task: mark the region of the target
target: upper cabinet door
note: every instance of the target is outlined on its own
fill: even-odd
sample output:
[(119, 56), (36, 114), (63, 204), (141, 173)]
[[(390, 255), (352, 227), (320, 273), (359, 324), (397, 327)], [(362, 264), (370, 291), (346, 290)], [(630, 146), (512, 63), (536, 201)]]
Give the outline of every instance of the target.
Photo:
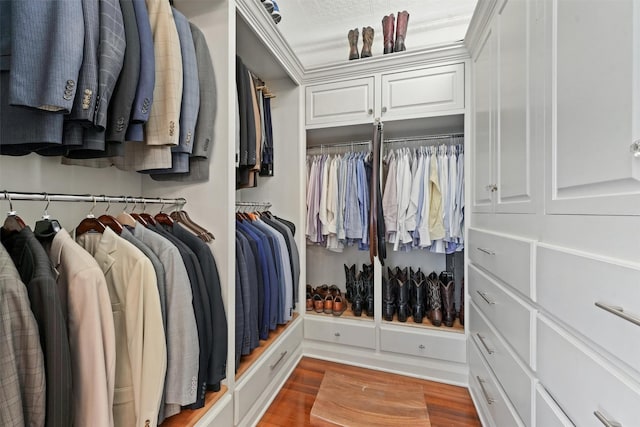
[(307, 128), (332, 126), (366, 123), (373, 123), (374, 117), (374, 77), (369, 77), (351, 80), (310, 86), (306, 86), (306, 122)]
[(473, 129), (472, 140), (473, 148), (471, 152), (472, 170), (472, 211), (477, 212), (493, 212), (493, 204), (494, 180), (493, 173), (495, 128), (496, 114), (496, 101), (495, 90), (497, 82), (497, 52), (495, 31), (492, 26), (486, 34), (477, 56), (473, 61), (473, 93), (472, 97), (473, 109)]
[(640, 3), (636, 0), (551, 0), (551, 86), (550, 109), (551, 135), (547, 144), (547, 173), (546, 209), (548, 213), (566, 214), (640, 215), (640, 146), (635, 157), (631, 145), (640, 139)]
[(451, 114), (453, 110), (459, 110), (460, 114), (464, 112), (464, 63), (409, 71), (386, 74), (382, 75), (381, 120), (407, 119), (440, 115), (444, 112)]
[(506, 0), (498, 15), (498, 74), (499, 78), (498, 93), (498, 130), (496, 142), (497, 183), (496, 198), (496, 212), (521, 213), (535, 213), (532, 195), (532, 162), (529, 91), (531, 75), (528, 71), (529, 67), (530, 47), (527, 38), (529, 1), (521, 0)]

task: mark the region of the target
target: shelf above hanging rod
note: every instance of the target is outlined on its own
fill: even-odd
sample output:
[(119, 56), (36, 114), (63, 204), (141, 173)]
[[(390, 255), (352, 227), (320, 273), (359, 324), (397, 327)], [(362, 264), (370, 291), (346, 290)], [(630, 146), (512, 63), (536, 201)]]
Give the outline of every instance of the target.
[(151, 198), (131, 196), (118, 196), (96, 195), (84, 194), (86, 195), (62, 194), (56, 194), (43, 192), (41, 193), (15, 192), (4, 190), (0, 192), (0, 200), (19, 201), (34, 201), (65, 202), (82, 202), (105, 203), (132, 203), (177, 205), (182, 206), (186, 204), (186, 199), (182, 198)]

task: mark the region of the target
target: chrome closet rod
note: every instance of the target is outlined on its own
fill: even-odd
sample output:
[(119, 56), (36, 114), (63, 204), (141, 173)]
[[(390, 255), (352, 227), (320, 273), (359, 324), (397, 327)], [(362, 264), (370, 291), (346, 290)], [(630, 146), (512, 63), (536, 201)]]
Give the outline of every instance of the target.
[(237, 202), (236, 201), (235, 206), (240, 207), (270, 207), (272, 206), (271, 202)]
[(186, 204), (186, 198), (151, 198), (131, 196), (118, 196), (98, 195), (84, 194), (86, 195), (64, 194), (56, 194), (43, 192), (41, 193), (16, 192), (4, 190), (0, 192), (0, 200), (9, 200), (10, 202), (19, 200), (24, 201), (76, 202), (113, 203), (130, 203), (153, 204), (182, 205)]
[(406, 142), (415, 142), (435, 140), (455, 138), (459, 138), (465, 135), (462, 133), (457, 133), (455, 134), (448, 134), (434, 135), (404, 138), (387, 139), (382, 142), (385, 144), (390, 144)]
[(367, 145), (371, 144), (371, 143), (370, 139), (369, 141), (361, 141), (344, 143), (328, 144), (324, 144), (313, 146), (307, 147), (307, 150), (316, 149), (322, 149), (340, 147), (347, 147), (359, 145)]

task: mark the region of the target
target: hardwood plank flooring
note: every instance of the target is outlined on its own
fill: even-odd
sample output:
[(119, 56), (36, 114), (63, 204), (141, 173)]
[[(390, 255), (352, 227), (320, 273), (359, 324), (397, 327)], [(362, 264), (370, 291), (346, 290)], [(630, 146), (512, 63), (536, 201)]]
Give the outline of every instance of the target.
[[(464, 388), (398, 375), (305, 357), (304, 356), (257, 426), (268, 427), (274, 427), (311, 426), (310, 415), (317, 394), (326, 371), (347, 375), (362, 376), (380, 381), (388, 382), (390, 387), (397, 387), (401, 384), (417, 384), (423, 386), (425, 403), (426, 403), (432, 427), (459, 426), (481, 426), (480, 422), (468, 391)], [(372, 402), (372, 404), (384, 404), (384, 402)]]

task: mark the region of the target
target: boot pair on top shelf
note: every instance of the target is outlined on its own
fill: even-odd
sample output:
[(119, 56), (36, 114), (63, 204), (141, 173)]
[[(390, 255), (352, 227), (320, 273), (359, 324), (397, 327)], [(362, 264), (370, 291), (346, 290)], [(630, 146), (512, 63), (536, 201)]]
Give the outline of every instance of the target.
[(349, 31), (348, 34), (348, 39), (350, 48), (349, 55), (349, 60), (352, 60), (362, 58), (371, 57), (372, 55), (371, 49), (372, 47), (374, 35), (374, 29), (369, 26), (362, 28), (362, 35), (363, 43), (362, 50), (359, 55), (358, 50), (357, 42), (358, 44), (359, 31), (357, 28)]
[(393, 13), (383, 18), (382, 22), (384, 46), (383, 54), (386, 54), (394, 52), (400, 52), (406, 50), (405, 42), (408, 25), (409, 15), (408, 11), (398, 12), (397, 22), (397, 26), (395, 29), (395, 43), (394, 40), (394, 34), (395, 18)]
[(374, 297), (373, 274), (373, 265), (363, 264), (363, 270), (356, 273), (356, 266), (355, 264), (350, 267), (344, 265), (346, 281), (346, 299), (350, 302), (354, 316), (360, 317), (364, 311), (367, 316), (374, 317)]

